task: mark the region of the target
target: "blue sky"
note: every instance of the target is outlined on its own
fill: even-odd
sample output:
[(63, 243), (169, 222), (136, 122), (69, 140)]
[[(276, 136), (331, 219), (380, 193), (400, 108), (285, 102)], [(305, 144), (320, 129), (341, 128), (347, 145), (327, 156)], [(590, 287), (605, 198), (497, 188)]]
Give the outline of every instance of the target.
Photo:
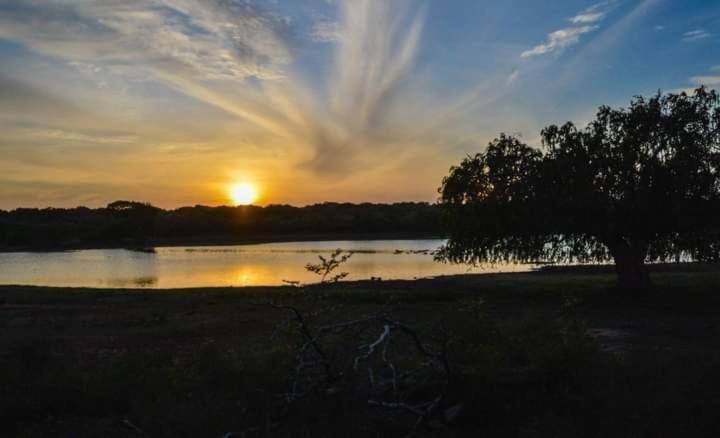
[(144, 200), (163, 206), (228, 203), (227, 187), (245, 181), (258, 185), (262, 193), (261, 202), (304, 204), (323, 201), (364, 201), (435, 200), (437, 186), (450, 165), (479, 150), (501, 132), (519, 134), (531, 145), (539, 146), (539, 131), (548, 124), (571, 120), (584, 125), (600, 105), (624, 106), (633, 95), (688, 90), (699, 85), (720, 87), (720, 2), (707, 0), (626, 0), (590, 1), (484, 0), (0, 0), (0, 207), (102, 205), (120, 197)]

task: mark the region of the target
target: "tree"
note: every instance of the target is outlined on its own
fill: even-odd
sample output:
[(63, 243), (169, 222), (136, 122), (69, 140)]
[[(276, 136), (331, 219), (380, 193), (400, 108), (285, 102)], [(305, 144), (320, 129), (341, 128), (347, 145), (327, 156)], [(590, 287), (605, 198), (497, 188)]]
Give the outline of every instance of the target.
[(441, 203), (446, 208), (450, 238), (438, 257), (450, 262), (582, 262), (615, 260), (619, 287), (639, 291), (650, 285), (645, 263), (675, 260), (713, 261), (720, 259), (720, 100), (716, 92), (701, 88), (690, 94), (658, 94), (648, 99), (636, 97), (626, 109), (600, 108), (595, 119), (583, 130), (570, 123), (542, 130), (543, 151), (538, 151), (505, 134), (491, 143), (486, 151), (465, 159), (459, 166), (451, 168), (440, 189)]
[(115, 218), (121, 220), (120, 225), (113, 230), (113, 232), (119, 234), (113, 237), (119, 237), (132, 238), (139, 243), (143, 243), (152, 236), (156, 219), (161, 210), (148, 203), (137, 202), (133, 201), (116, 201), (107, 205), (106, 210)]

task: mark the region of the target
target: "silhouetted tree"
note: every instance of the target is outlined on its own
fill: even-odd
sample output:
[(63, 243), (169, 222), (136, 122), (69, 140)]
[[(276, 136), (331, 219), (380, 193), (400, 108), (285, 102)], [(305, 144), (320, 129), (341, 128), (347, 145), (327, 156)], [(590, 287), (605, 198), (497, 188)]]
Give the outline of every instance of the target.
[(466, 159), (444, 179), (440, 190), (442, 203), (448, 211), (450, 239), (439, 255), (442, 259), (455, 262), (540, 261), (584, 262), (615, 260), (619, 286), (626, 289), (644, 289), (649, 283), (645, 262), (690, 259), (700, 261), (719, 260), (720, 253), (720, 101), (716, 92), (700, 88), (692, 94), (658, 94), (649, 99), (636, 97), (627, 109), (600, 108), (595, 119), (583, 130), (570, 123), (546, 128), (542, 133), (544, 153), (504, 135), (490, 144), (486, 152)]
[(160, 210), (150, 204), (132, 201), (116, 201), (107, 205), (106, 209), (113, 217), (121, 219), (118, 226), (114, 231), (117, 237), (125, 237), (134, 239), (138, 243), (143, 243), (152, 237), (155, 225), (155, 222)]
[(360, 237), (371, 236), (440, 236), (442, 209), (430, 203), (364, 204), (326, 203), (301, 207), (285, 205), (226, 207), (193, 206), (170, 210), (162, 210), (145, 203), (129, 201), (116, 201), (104, 208), (92, 209), (82, 207), (70, 209), (18, 209), (6, 212), (0, 210), (0, 250), (99, 247), (129, 247), (182, 242), (232, 242), (240, 239), (289, 238), (311, 238), (327, 236)]

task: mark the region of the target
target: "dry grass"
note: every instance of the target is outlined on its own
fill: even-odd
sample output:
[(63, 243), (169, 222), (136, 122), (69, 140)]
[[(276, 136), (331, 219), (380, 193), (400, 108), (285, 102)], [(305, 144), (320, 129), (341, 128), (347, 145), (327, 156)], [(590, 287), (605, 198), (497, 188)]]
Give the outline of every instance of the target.
[[(426, 281), (341, 284), (303, 291), (293, 288), (213, 289), (152, 292), (77, 290), (13, 287), (0, 287), (0, 417), (4, 436), (200, 436), (219, 437), (228, 432), (246, 432), (246, 436), (403, 436), (411, 429), (415, 418), (371, 407), (350, 384), (337, 391), (310, 394), (299, 403), (288, 405), (277, 396), (287, 392), (294, 365), (296, 339), (292, 330), (277, 334), (275, 328), (289, 315), (258, 302), (269, 300), (308, 312), (318, 324), (362, 316), (386, 305), (396, 317), (430, 341), (440, 326), (452, 335), (449, 353), (454, 375), (447, 397), (447, 407), (461, 407), (457, 418), (431, 418), (416, 432), (421, 436), (680, 436), (716, 435), (720, 424), (716, 418), (720, 397), (714, 389), (720, 382), (720, 304), (718, 272), (656, 272), (654, 295), (640, 301), (612, 293), (612, 276), (603, 274), (522, 274), (458, 277)], [(339, 356), (350, 354), (345, 347), (379, 335), (370, 329), (351, 338), (339, 336), (332, 339), (328, 347)]]

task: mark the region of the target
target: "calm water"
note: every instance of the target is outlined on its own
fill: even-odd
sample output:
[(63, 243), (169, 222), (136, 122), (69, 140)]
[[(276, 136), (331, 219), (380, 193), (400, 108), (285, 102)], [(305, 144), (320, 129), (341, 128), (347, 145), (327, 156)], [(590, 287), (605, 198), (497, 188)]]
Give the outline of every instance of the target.
[(497, 266), (471, 267), (436, 263), (430, 253), (443, 244), (442, 240), (411, 240), (387, 241), (347, 241), (278, 243), (255, 245), (188, 247), (157, 248), (156, 255), (122, 250), (89, 250), (49, 253), (0, 253), (0, 284), (79, 287), (122, 288), (179, 288), (194, 287), (280, 285), (285, 280), (307, 283), (317, 282), (319, 277), (303, 269), (307, 263), (316, 263), (318, 255), (327, 255), (337, 248), (355, 252), (351, 259), (343, 266), (342, 271), (349, 272), (349, 280), (368, 279), (373, 276), (388, 279), (410, 279), (454, 274), (530, 270), (528, 266)]

